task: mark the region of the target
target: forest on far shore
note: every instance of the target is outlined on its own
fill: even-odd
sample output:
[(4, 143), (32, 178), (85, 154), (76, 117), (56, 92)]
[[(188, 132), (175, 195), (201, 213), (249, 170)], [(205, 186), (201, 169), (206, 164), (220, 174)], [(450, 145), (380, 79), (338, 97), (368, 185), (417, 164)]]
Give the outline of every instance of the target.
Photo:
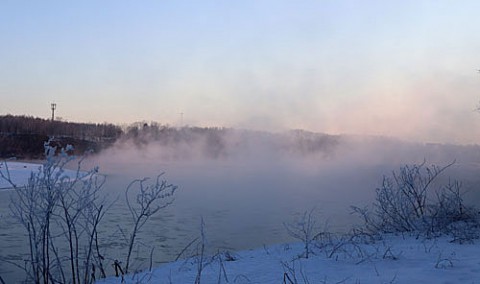
[(22, 116), (4, 115), (0, 117), (0, 158), (35, 159), (40, 159), (44, 157), (44, 142), (51, 140), (52, 144), (60, 146), (73, 145), (75, 149), (75, 154), (82, 154), (89, 149), (98, 152), (114, 143), (123, 133), (122, 129), (118, 126), (111, 124), (78, 123), (50, 120), (28, 116)]
[(26, 116), (0, 115), (0, 158), (35, 159), (44, 159), (44, 143), (49, 140), (51, 146), (55, 146), (59, 149), (68, 145), (74, 146), (74, 155), (81, 155), (90, 150), (97, 153), (117, 143), (124, 143), (141, 149), (151, 144), (172, 149), (180, 145), (187, 149), (200, 147), (201, 152), (205, 157), (214, 159), (227, 157), (239, 149), (248, 149), (253, 144), (265, 145), (268, 149), (278, 154), (285, 153), (300, 155), (308, 155), (316, 153), (325, 154), (335, 148), (339, 141), (339, 136), (311, 132), (300, 130), (294, 130), (284, 133), (271, 133), (262, 131), (244, 130), (216, 127), (197, 127), (193, 126), (175, 127), (160, 124), (156, 122), (136, 122), (124, 127), (112, 124), (77, 123), (43, 119)]

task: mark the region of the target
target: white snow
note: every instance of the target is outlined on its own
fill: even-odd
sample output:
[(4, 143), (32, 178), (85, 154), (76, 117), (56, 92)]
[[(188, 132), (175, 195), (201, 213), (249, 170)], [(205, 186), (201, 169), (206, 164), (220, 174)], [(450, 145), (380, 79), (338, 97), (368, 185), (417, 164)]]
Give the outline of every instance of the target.
[[(480, 283), (480, 246), (476, 244), (459, 244), (449, 242), (450, 238), (446, 237), (431, 239), (424, 239), (413, 236), (397, 236), (387, 235), (374, 243), (360, 245), (356, 248), (349, 247), (344, 250), (340, 249), (331, 258), (327, 257), (329, 250), (316, 249), (314, 255), (307, 259), (297, 257), (304, 251), (301, 243), (277, 245), (232, 254), (237, 260), (229, 261), (216, 259), (206, 266), (202, 272), (201, 283), (410, 283)], [(144, 272), (125, 277), (125, 283), (195, 283), (197, 272), (197, 264), (196, 257), (167, 264), (154, 269), (150, 272)], [(121, 278), (112, 277), (98, 282), (108, 284), (121, 283)], [(286, 274), (292, 281), (284, 280)]]
[[(42, 164), (38, 164), (25, 162), (10, 161), (4, 162), (0, 162), (0, 171), (7, 177), (7, 166), (8, 168), (8, 172), (13, 183), (18, 186), (22, 186), (27, 184), (30, 176), (32, 172), (36, 173), (42, 168)], [(0, 177), (0, 190), (7, 190), (12, 189), (11, 183)], [(64, 169), (63, 174), (70, 177), (75, 177), (77, 171)]]
[[(3, 174), (8, 175), (6, 170), (8, 165), (8, 170), (13, 183), (19, 186), (27, 184), (29, 178), (32, 171), (37, 172), (41, 166), (41, 164), (37, 164), (21, 162), (12, 162), (14, 161), (5, 163), (6, 162), (0, 162), (0, 170)], [(5, 189), (10, 189), (12, 186), (4, 179), (0, 177), (0, 190)]]

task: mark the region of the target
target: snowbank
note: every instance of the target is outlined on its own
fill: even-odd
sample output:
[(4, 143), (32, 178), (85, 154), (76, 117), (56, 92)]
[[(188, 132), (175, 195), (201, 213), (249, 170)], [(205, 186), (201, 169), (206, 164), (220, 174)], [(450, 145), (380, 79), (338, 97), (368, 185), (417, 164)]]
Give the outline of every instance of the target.
[[(8, 165), (8, 171), (10, 175), (12, 182), (18, 186), (22, 186), (27, 184), (30, 176), (32, 172), (36, 173), (42, 168), (42, 164), (29, 163), (25, 162), (20, 162), (8, 161), (6, 165), (5, 162), (0, 162), (0, 170), (4, 175), (8, 175), (6, 170)], [(4, 179), (0, 177), (0, 190), (5, 190), (12, 189), (11, 184)], [(64, 169), (64, 175), (71, 177), (76, 177), (77, 172), (73, 170), (68, 170)]]
[[(29, 178), (32, 171), (37, 172), (41, 166), (41, 164), (28, 163), (22, 162), (7, 162), (8, 169), (12, 180), (16, 185), (23, 185), (27, 184)], [(11, 189), (11, 185), (4, 179), (0, 178), (0, 190), (5, 189)], [(6, 175), (6, 167), (5, 162), (0, 162), (0, 171)]]
[[(451, 243), (447, 237), (443, 237), (435, 239), (423, 239), (412, 236), (384, 236), (383, 240), (370, 244), (362, 244), (356, 248), (350, 247), (349, 251), (339, 250), (329, 258), (330, 250), (317, 250), (315, 254), (308, 259), (297, 257), (304, 251), (301, 243), (279, 245), (235, 253), (227, 256), (223, 254), (221, 258), (216, 258), (206, 265), (201, 274), (201, 283), (480, 283), (480, 246), (473, 244), (461, 244)], [(139, 273), (125, 277), (125, 283), (195, 283), (198, 267), (198, 257), (166, 264), (149, 272)], [(121, 278), (115, 277), (96, 282), (106, 284), (121, 283)]]

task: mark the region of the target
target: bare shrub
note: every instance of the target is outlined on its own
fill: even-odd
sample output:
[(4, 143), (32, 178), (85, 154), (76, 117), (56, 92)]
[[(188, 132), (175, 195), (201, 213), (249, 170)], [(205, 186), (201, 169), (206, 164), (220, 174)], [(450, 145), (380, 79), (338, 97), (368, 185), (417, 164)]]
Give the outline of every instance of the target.
[[(132, 181), (128, 186), (125, 192), (126, 203), (131, 215), (133, 223), (133, 228), (129, 236), (128, 243), (128, 250), (125, 267), (125, 275), (129, 272), (132, 251), (135, 243), (136, 238), (139, 232), (148, 220), (160, 210), (170, 205), (173, 201), (173, 195), (177, 187), (160, 178), (164, 174), (159, 174), (153, 183), (147, 184), (149, 179), (147, 178)], [(130, 191), (136, 188), (137, 190), (135, 194), (135, 203), (132, 203)]]
[(322, 227), (318, 226), (314, 214), (314, 209), (306, 211), (292, 222), (290, 223), (283, 223), (289, 235), (300, 241), (303, 245), (303, 252), (297, 257), (302, 258), (309, 258), (314, 252), (323, 252), (327, 258), (339, 257), (339, 254), (349, 258), (356, 257), (364, 257), (365, 253), (359, 244), (365, 241), (365, 236), (357, 232), (348, 234), (341, 234), (329, 232), (326, 224)]
[[(99, 174), (97, 167), (87, 171), (81, 170), (83, 158), (78, 160), (75, 174), (66, 174), (66, 166), (72, 164), (77, 157), (71, 155), (73, 146), (58, 149), (45, 142), (45, 161), (36, 172), (32, 172), (26, 186), (17, 186), (13, 181), (8, 168), (8, 163), (4, 163), (5, 167), (0, 170), (0, 177), (9, 182), (15, 192), (12, 198), (10, 208), (13, 215), (27, 231), (29, 253), (24, 266), (9, 261), (26, 272), (26, 283), (71, 283), (75, 284), (95, 282), (99, 278), (105, 278), (107, 274), (105, 267), (106, 256), (99, 239), (99, 226), (110, 205), (101, 193), (106, 178)], [(136, 180), (130, 183), (125, 192), (127, 205), (133, 219), (133, 227), (128, 240), (125, 270), (116, 259), (113, 264), (117, 276), (128, 272), (131, 261), (131, 255), (138, 233), (152, 215), (173, 202), (172, 196), (176, 187), (161, 179), (160, 174), (152, 184), (147, 184), (148, 179)], [(130, 200), (130, 193), (135, 187), (139, 189), (134, 193), (135, 201)]]
[[(201, 217), (200, 224), (200, 236), (195, 238), (185, 246), (177, 256), (175, 261), (179, 260), (183, 256), (187, 256), (182, 266), (187, 266), (190, 264), (195, 265), (196, 272), (195, 277), (194, 283), (200, 284), (202, 279), (202, 274), (206, 266), (212, 263), (216, 259), (222, 261), (224, 261), (220, 259), (221, 256), (219, 252), (214, 256), (209, 256), (206, 251), (208, 244), (205, 229), (205, 223), (203, 217)], [(220, 265), (223, 266), (223, 263)]]
[[(205, 222), (201, 216), (199, 232), (199, 236), (195, 238), (185, 246), (177, 256), (175, 260), (176, 261), (182, 257), (186, 257), (181, 268), (191, 269), (188, 267), (192, 267), (195, 271), (195, 279), (193, 283), (198, 284), (205, 282), (203, 273), (208, 266), (214, 270), (214, 266), (218, 265), (218, 270), (217, 283), (219, 284), (223, 282), (229, 283), (229, 277), (225, 266), (225, 262), (230, 262), (238, 260), (238, 256), (226, 250), (217, 249), (215, 253), (211, 247), (210, 248), (207, 238)], [(237, 278), (246, 276), (237, 275)], [(213, 283), (211, 279), (209, 283)]]
[(202, 241), (197, 244), (197, 251), (195, 259), (196, 259), (197, 268), (197, 272), (195, 280), (195, 284), (199, 284), (201, 283), (201, 279), (202, 273), (205, 267), (206, 263), (205, 264), (206, 252), (205, 254), (206, 245), (205, 224), (203, 218), (201, 218), (201, 227), (200, 225), (201, 240)]
[[(299, 259), (297, 259), (289, 262), (285, 261), (281, 261), (281, 264), (284, 272), (283, 275), (283, 284), (308, 284), (312, 283), (304, 270), (302, 263)], [(315, 279), (316, 283), (326, 283), (326, 279), (322, 281), (318, 279)]]
[(381, 187), (376, 189), (376, 198), (371, 211), (367, 208), (352, 207), (355, 214), (360, 215), (364, 221), (364, 228), (368, 233), (419, 232), (428, 236), (452, 232), (451, 226), (458, 222), (477, 224), (477, 216), (473, 209), (465, 206), (461, 192), (461, 183), (455, 181), (441, 187), (436, 184), (437, 178), (448, 168), (454, 164), (453, 162), (443, 167), (434, 166), (426, 166), (424, 161), (421, 165), (402, 166), (398, 172), (393, 172), (391, 177), (384, 176)]
[(301, 241), (303, 243), (304, 247), (303, 257), (308, 258), (312, 252), (313, 244), (317, 234), (318, 234), (317, 230), (316, 221), (313, 215), (314, 209), (304, 212), (300, 217), (289, 223), (284, 223), (284, 226), (290, 236)]
[(1, 177), (10, 183), (15, 190), (10, 207), (14, 217), (18, 219), (27, 232), (29, 247), (29, 255), (25, 262), (24, 270), (28, 282), (41, 283), (91, 283), (95, 280), (97, 268), (100, 277), (105, 277), (103, 258), (99, 252), (97, 228), (105, 213), (105, 200), (99, 196), (99, 192), (105, 181), (104, 177), (97, 174), (98, 169), (94, 168), (85, 172), (80, 171), (82, 160), (78, 162), (77, 170), (75, 176), (66, 175), (64, 169), (66, 165), (76, 159), (68, 153), (74, 149), (70, 146), (61, 149), (56, 156), (57, 148), (50, 146), (48, 141), (45, 145), (45, 162), (36, 172), (32, 172), (26, 186), (18, 186), (12, 181), (7, 165), (5, 171), (0, 173)]

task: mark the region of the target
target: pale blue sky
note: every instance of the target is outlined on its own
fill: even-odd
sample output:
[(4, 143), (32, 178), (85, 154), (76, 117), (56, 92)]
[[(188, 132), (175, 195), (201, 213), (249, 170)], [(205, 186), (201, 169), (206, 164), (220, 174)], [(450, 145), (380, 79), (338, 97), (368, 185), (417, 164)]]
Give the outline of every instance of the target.
[(412, 140), (439, 142), (476, 143), (480, 141), (480, 114), (472, 111), (480, 98), (480, 74), (475, 72), (480, 66), (480, 1), (248, 1), (11, 1), (1, 0), (0, 5), (0, 114), (23, 114), (49, 118), (51, 101), (58, 103), (57, 115), (69, 121), (127, 123), (146, 120), (178, 125), (183, 111), (185, 123), (190, 125), (238, 127), (273, 130), (298, 128), (335, 134), (340, 133), (387, 135)]

